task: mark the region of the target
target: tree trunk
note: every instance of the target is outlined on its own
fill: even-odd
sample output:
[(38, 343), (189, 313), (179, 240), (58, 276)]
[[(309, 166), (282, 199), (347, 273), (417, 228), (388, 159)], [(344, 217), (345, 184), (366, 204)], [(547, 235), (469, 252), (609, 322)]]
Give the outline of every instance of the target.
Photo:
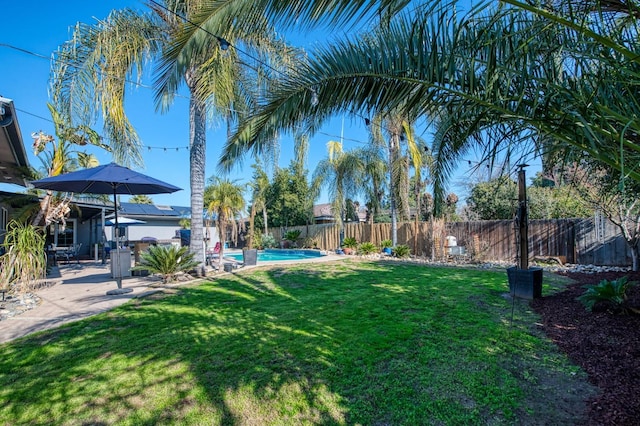
[(632, 257), (632, 269), (635, 273), (636, 272), (638, 271), (640, 267), (639, 263), (640, 251), (640, 245), (638, 240), (635, 244), (630, 244), (631, 253)]
[(219, 270), (221, 272), (223, 263), (224, 249), (226, 242), (226, 220), (224, 217), (220, 217), (217, 223), (218, 227), (219, 237), (220, 243), (220, 247), (218, 260)]
[(191, 94), (190, 99), (190, 178), (191, 200), (191, 222), (190, 251), (195, 254), (194, 259), (199, 262), (198, 273), (204, 275), (205, 266), (203, 226), (204, 196), (205, 176), (206, 134), (206, 113), (204, 103), (198, 100), (194, 91), (195, 89), (193, 85), (189, 85)]
[(263, 213), (264, 231), (264, 235), (267, 235), (268, 233), (268, 226), (267, 222), (268, 216), (266, 207), (263, 207), (262, 211)]
[(254, 224), (256, 212), (255, 203), (253, 203), (251, 209), (249, 221), (249, 230), (247, 242), (247, 247), (249, 250), (253, 249), (253, 242)]
[(389, 141), (389, 162), (390, 194), (391, 231), (392, 243), (394, 247), (397, 245), (397, 222), (396, 183), (394, 177), (394, 166), (398, 151), (399, 134), (392, 134)]
[(40, 203), (40, 209), (37, 214), (34, 218), (32, 222), (32, 226), (37, 227), (41, 226), (42, 221), (46, 214), (49, 208), (50, 203), (52, 196), (52, 191), (47, 191), (47, 193)]

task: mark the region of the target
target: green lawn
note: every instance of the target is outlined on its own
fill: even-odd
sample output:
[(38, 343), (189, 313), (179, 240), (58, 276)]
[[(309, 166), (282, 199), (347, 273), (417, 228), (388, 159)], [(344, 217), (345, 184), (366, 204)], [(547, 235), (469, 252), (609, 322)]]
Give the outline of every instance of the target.
[(535, 316), (524, 302), (516, 303), (513, 325), (511, 302), (502, 296), (506, 289), (506, 271), (479, 271), (394, 263), (345, 261), (336, 263), (307, 264), (285, 268), (253, 269), (180, 289), (174, 294), (165, 294), (137, 300), (113, 311), (0, 346), (0, 424), (292, 424), (516, 424), (543, 417), (555, 424), (576, 420), (576, 412), (566, 412), (566, 394), (580, 395), (584, 376), (535, 331)]

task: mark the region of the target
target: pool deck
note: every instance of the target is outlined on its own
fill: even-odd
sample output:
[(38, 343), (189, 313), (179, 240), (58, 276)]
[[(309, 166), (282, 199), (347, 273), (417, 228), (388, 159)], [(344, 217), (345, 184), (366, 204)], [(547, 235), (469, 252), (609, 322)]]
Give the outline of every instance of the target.
[[(199, 279), (169, 284), (161, 284), (160, 278), (151, 276), (143, 277), (135, 276), (122, 278), (122, 287), (131, 291), (123, 294), (107, 295), (107, 291), (116, 289), (117, 285), (110, 273), (110, 265), (92, 261), (81, 261), (77, 263), (62, 264), (53, 268), (46, 280), (52, 284), (35, 292), (42, 301), (38, 306), (21, 314), (0, 321), (0, 343), (7, 342), (35, 332), (54, 328), (64, 324), (104, 312), (121, 305), (135, 298), (142, 297), (161, 291), (166, 288), (197, 283)], [(260, 262), (256, 265), (234, 269), (233, 273), (246, 269), (279, 265), (290, 265), (304, 263), (336, 261), (347, 257), (332, 254), (322, 257), (291, 261)], [(210, 271), (209, 279), (221, 276), (226, 273)], [(223, 264), (231, 261), (223, 260)]]

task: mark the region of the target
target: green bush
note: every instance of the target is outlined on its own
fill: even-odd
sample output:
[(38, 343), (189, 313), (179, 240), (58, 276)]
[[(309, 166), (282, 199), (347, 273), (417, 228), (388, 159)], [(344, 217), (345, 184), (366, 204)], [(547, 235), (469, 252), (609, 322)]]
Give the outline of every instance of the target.
[(178, 273), (185, 272), (195, 268), (199, 263), (194, 260), (194, 254), (189, 252), (187, 246), (178, 248), (172, 245), (168, 246), (150, 246), (148, 251), (141, 254), (141, 260), (140, 265), (131, 269), (134, 270), (147, 270), (152, 273), (162, 275), (163, 281), (165, 283), (174, 281)]
[(45, 278), (47, 263), (44, 247), (45, 239), (42, 233), (35, 227), (12, 220), (8, 223), (3, 245), (5, 252), (0, 258), (0, 288), (14, 284), (19, 292), (27, 292), (36, 288), (40, 279)]
[(363, 242), (358, 248), (358, 254), (363, 255), (368, 255), (379, 252), (378, 251), (378, 247), (374, 244), (371, 242)]
[(276, 247), (276, 243), (275, 238), (272, 234), (263, 234), (261, 238), (262, 246), (262, 247), (267, 248), (272, 248)]
[(393, 243), (392, 240), (388, 239), (384, 239), (386, 240), (381, 241), (380, 245), (381, 247), (381, 249), (388, 248), (392, 247)]
[(399, 245), (394, 248), (393, 248), (392, 252), (393, 256), (400, 258), (406, 258), (410, 256), (410, 248), (406, 245)]
[(596, 308), (602, 308), (610, 311), (628, 313), (628, 308), (624, 305), (627, 298), (626, 292), (628, 288), (632, 283), (629, 283), (627, 277), (622, 277), (612, 281), (604, 280), (595, 285), (588, 285), (583, 287), (587, 289), (578, 299), (588, 310), (592, 311)]
[(343, 241), (342, 247), (354, 249), (357, 248), (358, 244), (356, 238), (354, 237), (345, 237)]
[(295, 242), (297, 241), (301, 234), (301, 231), (299, 230), (290, 230), (285, 233), (284, 239), (288, 241)]

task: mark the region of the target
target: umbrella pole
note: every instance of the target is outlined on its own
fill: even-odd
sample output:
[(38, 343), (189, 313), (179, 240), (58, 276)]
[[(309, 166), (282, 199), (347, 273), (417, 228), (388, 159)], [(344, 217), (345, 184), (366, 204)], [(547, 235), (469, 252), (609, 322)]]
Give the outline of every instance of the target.
[(114, 264), (115, 272), (115, 277), (118, 289), (122, 289), (122, 279), (120, 267), (120, 258), (119, 235), (118, 213), (117, 208), (117, 199), (116, 188), (114, 185), (114, 204), (115, 226), (116, 253), (116, 260)]
[(117, 289), (113, 290), (107, 291), (107, 295), (116, 295), (131, 292), (134, 290), (132, 288), (122, 289), (122, 280), (120, 260), (120, 252), (118, 230), (119, 225), (118, 222), (117, 201), (116, 186), (117, 185), (113, 184), (114, 198), (115, 224), (116, 250), (115, 262), (112, 255), (112, 258), (114, 273), (117, 285)]

